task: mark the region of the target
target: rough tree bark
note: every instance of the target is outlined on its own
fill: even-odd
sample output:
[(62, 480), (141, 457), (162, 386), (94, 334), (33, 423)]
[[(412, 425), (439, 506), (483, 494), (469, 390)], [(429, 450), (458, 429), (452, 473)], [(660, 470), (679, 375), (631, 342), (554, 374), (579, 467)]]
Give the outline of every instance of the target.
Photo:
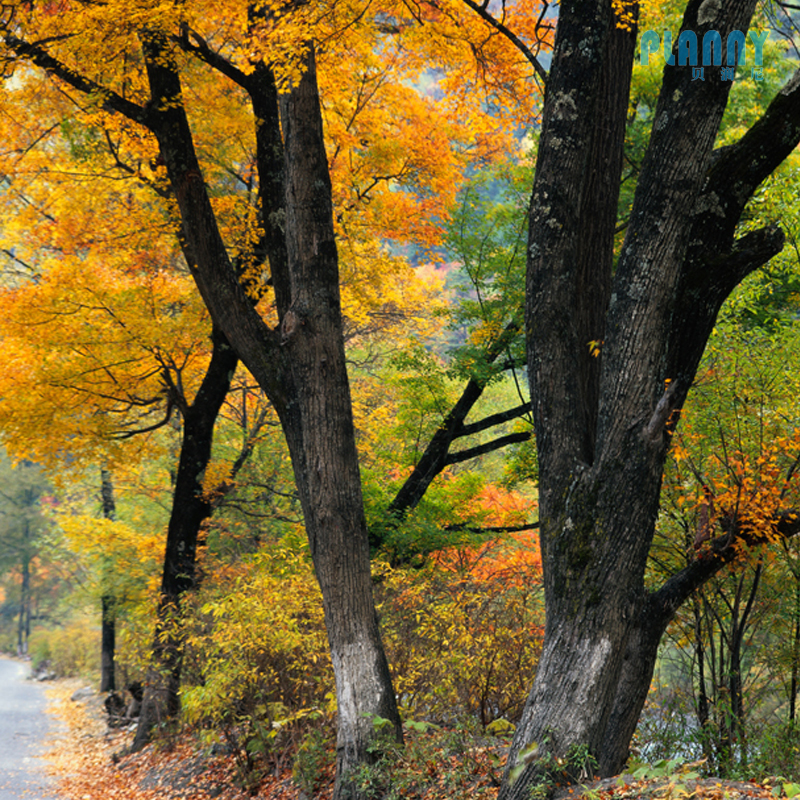
[[(390, 719), (397, 739), (403, 734), (373, 603), (368, 544), (345, 359), (330, 181), (323, 135), (313, 49), (307, 50), (299, 83), (281, 99), (280, 118), (273, 77), (264, 67), (247, 77), (217, 59), (197, 41), (183, 44), (222, 70), (249, 92), (257, 115), (257, 152), (265, 227), (264, 248), (268, 253), (280, 325), (272, 331), (255, 312), (232, 268), (211, 207), (182, 104), (180, 78), (162, 35), (155, 33), (143, 41), (153, 100), (145, 121), (157, 137), (181, 215), (182, 231), (196, 283), (216, 324), (221, 327), (276, 409), (288, 444), (316, 574), (321, 587), (338, 700), (337, 771), (336, 798), (359, 795), (350, 775), (355, 767), (370, 760), (369, 744), (375, 739), (375, 718)], [(283, 172), (276, 171), (276, 152), (280, 152), (279, 117), (283, 124)], [(270, 221), (283, 219), (284, 238), (275, 235)], [(284, 196), (275, 198), (283, 182)]]
[[(691, 67), (667, 66), (622, 252), (612, 270), (612, 246), (634, 33), (617, 27), (608, 0), (568, 0), (561, 4), (554, 53), (548, 82), (530, 213), (526, 321), (530, 383), (540, 469), (540, 513), (546, 611), (545, 641), (537, 675), (513, 743), (500, 798), (527, 798), (531, 787), (547, 778), (549, 757), (592, 756), (602, 774), (613, 774), (625, 764), (631, 738), (648, 690), (659, 641), (673, 613), (686, 597), (731, 558), (731, 542), (739, 536), (756, 536), (751, 530), (720, 537), (706, 556), (650, 592), (644, 585), (645, 566), (653, 535), (670, 432), (689, 389), (720, 306), (735, 286), (782, 248), (783, 235), (776, 227), (735, 238), (735, 227), (751, 194), (800, 140), (800, 80), (796, 74), (761, 119), (738, 143), (717, 152), (712, 149), (730, 86), (715, 73), (709, 80), (692, 82)], [(755, 0), (724, 0), (699, 14), (701, 0), (689, 0), (683, 25), (697, 32), (748, 30)], [(590, 363), (588, 342), (604, 341), (599, 365)], [(780, 520), (784, 533), (796, 532), (796, 520)]]

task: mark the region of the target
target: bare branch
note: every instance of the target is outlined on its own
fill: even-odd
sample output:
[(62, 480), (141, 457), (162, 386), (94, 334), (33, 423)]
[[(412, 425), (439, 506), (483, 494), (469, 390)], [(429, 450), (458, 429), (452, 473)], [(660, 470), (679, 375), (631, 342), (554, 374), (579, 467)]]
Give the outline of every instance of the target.
[(474, 434), (511, 420), (521, 417), (530, 412), (530, 403), (526, 402), (510, 409), (488, 416), (481, 420), (470, 424), (461, 426), (457, 431), (454, 438), (460, 438)]
[(447, 456), (445, 460), (446, 465), (458, 463), (483, 455), (511, 444), (523, 442), (532, 438), (532, 431), (518, 432), (506, 435), (477, 446), (456, 453), (452, 453)]

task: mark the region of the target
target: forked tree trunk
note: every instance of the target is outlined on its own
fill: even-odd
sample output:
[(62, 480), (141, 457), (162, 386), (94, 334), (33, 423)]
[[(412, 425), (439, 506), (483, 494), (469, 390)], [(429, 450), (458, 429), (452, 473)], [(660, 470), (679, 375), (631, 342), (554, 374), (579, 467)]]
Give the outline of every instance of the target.
[[(259, 172), (266, 250), (269, 256), (280, 326), (273, 331), (260, 319), (236, 278), (213, 213), (182, 104), (180, 79), (161, 33), (144, 36), (145, 54), (153, 101), (145, 122), (156, 134), (181, 215), (183, 237), (197, 284), (215, 323), (221, 327), (276, 409), (288, 444), (316, 574), (321, 587), (337, 692), (338, 718), (336, 798), (358, 797), (352, 770), (371, 760), (376, 718), (389, 719), (396, 737), (403, 735), (373, 604), (368, 544), (345, 360), (331, 194), (313, 52), (304, 57), (302, 77), (283, 101), (284, 195), (279, 206), (275, 194), (283, 176), (277, 175), (274, 154), (282, 145), (275, 130), (278, 114), (273, 77), (262, 67), (249, 76), (228, 71), (255, 99)], [(268, 223), (282, 218), (283, 245)]]
[[(693, 562), (655, 591), (646, 591), (644, 575), (658, 508), (662, 474), (671, 432), (690, 386), (722, 302), (741, 279), (781, 249), (784, 237), (772, 227), (735, 240), (735, 228), (750, 193), (792, 150), (800, 137), (800, 81), (793, 79), (742, 141), (712, 157), (712, 148), (731, 85), (718, 79), (692, 82), (691, 67), (666, 67), (647, 155), (642, 166), (622, 252), (614, 269), (612, 243), (634, 36), (615, 25), (609, 0), (565, 0), (560, 7), (554, 54), (548, 81), (530, 213), (526, 320), (530, 382), (540, 469), (540, 517), (546, 612), (545, 642), (536, 678), (511, 748), (501, 800), (528, 798), (532, 786), (560, 779), (552, 759), (577, 760), (607, 776), (625, 765), (628, 746), (648, 691), (660, 639), (677, 606), (732, 557), (730, 535), (714, 541), (707, 557)], [(732, 0), (700, 10), (701, 0), (690, 0), (683, 23), (701, 38), (705, 31), (748, 30), (755, 0)], [(603, 341), (599, 369), (589, 361), (589, 341)]]

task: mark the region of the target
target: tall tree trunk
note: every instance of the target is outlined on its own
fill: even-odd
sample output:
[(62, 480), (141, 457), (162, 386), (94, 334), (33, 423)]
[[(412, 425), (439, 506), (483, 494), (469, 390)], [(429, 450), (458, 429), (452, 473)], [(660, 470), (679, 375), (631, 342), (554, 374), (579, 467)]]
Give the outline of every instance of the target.
[[(548, 80), (530, 213), (526, 322), (530, 382), (540, 469), (540, 517), (546, 612), (545, 640), (537, 674), (510, 752), (501, 800), (526, 798), (532, 786), (551, 779), (550, 756), (591, 755), (602, 774), (613, 774), (624, 765), (630, 740), (647, 693), (661, 635), (678, 605), (732, 557), (725, 541), (715, 541), (709, 558), (698, 559), (653, 592), (645, 590), (644, 574), (655, 525), (668, 442), (722, 302), (741, 279), (782, 248), (783, 235), (771, 227), (735, 240), (735, 226), (752, 191), (792, 150), (800, 137), (800, 80), (791, 81), (762, 118), (737, 144), (712, 156), (712, 148), (731, 84), (717, 80), (692, 83), (690, 67), (667, 66), (622, 251), (612, 272), (611, 224), (592, 225), (591, 215), (607, 220), (615, 208), (634, 36), (615, 25), (609, 1), (566, 0), (561, 4), (551, 71)], [(701, 34), (713, 28), (725, 38), (731, 30), (748, 30), (755, 0), (729, 0), (710, 17), (700, 0), (689, 0), (683, 25)], [(587, 363), (589, 340), (603, 340), (600, 370)]]
[[(561, 4), (552, 68), (546, 89), (544, 114), (530, 211), (526, 317), (531, 388), (540, 470), (540, 511), (546, 614), (545, 639), (535, 682), (516, 732), (501, 797), (527, 797), (532, 785), (542, 780), (541, 761), (534, 760), (515, 782), (509, 780), (521, 751), (536, 742), (542, 754), (564, 755), (573, 745), (584, 745), (597, 753), (611, 709), (597, 711), (596, 698), (613, 696), (634, 612), (628, 561), (601, 552), (593, 530), (605, 523), (594, 504), (619, 496), (620, 485), (610, 485), (609, 476), (594, 477), (589, 470), (595, 454), (599, 364), (589, 353), (589, 341), (603, 341), (613, 256), (613, 230), (621, 171), (625, 118), (635, 33), (616, 30), (609, 2)], [(622, 466), (646, 474), (651, 470), (641, 457)], [(651, 514), (646, 497), (643, 508), (625, 508), (631, 514)]]
[[(390, 719), (396, 738), (402, 738), (402, 729), (373, 604), (368, 545), (344, 352), (337, 256), (333, 226), (331, 187), (324, 144), (313, 49), (304, 56), (302, 78), (282, 100), (285, 183), (284, 210), (285, 256), (268, 250), (280, 243), (265, 236), (281, 326), (271, 331), (255, 312), (232, 268), (212, 210), (183, 107), (179, 75), (160, 33), (145, 37), (145, 53), (153, 101), (148, 123), (157, 136), (181, 214), (183, 235), (197, 285), (216, 324), (221, 327), (276, 409), (288, 444), (316, 574), (321, 588), (337, 691), (338, 717), (336, 798), (359, 796), (351, 775), (355, 767), (371, 760), (376, 718)], [(274, 151), (279, 144), (273, 131), (279, 110), (256, 79), (235, 75), (252, 96), (259, 93), (257, 127), (266, 133), (257, 139), (260, 180), (272, 187), (262, 202), (275, 203)], [(261, 71), (256, 78), (269, 84), (270, 78)], [(263, 219), (277, 218), (264, 208)]]
[(152, 729), (177, 713), (180, 705), (179, 696), (184, 640), (180, 621), (182, 596), (195, 586), (195, 571), (198, 537), (202, 523), (212, 514), (212, 504), (203, 493), (202, 479), (211, 457), (214, 428), (220, 409), (226, 397), (239, 359), (219, 329), (214, 327), (211, 334), (212, 354), (205, 376), (192, 403), (183, 408), (183, 436), (168, 529), (152, 654), (138, 724), (131, 750), (138, 750), (148, 742)]
[[(372, 600), (368, 546), (345, 363), (331, 197), (313, 52), (310, 48), (301, 61), (302, 76), (285, 101), (285, 194), (282, 207), (274, 202), (282, 182), (275, 157), (281, 150), (274, 78), (265, 64), (246, 74), (209, 49), (184, 36), (178, 44), (243, 87), (253, 97), (264, 236), (252, 257), (262, 248), (268, 254), (281, 327), (272, 331), (258, 315), (239, 280), (220, 232), (197, 157), (183, 101), (179, 70), (172, 51), (175, 43), (164, 30), (149, 29), (139, 32), (152, 100), (143, 107), (59, 63), (44, 47), (7, 37), (5, 43), (81, 92), (100, 93), (104, 109), (122, 114), (155, 134), (181, 221), (180, 239), (196, 283), (216, 326), (224, 333), (276, 408), (289, 446), (316, 571), (321, 586), (336, 679), (339, 713), (336, 798), (356, 795), (351, 769), (370, 760), (375, 718), (389, 719), (396, 737), (402, 739), (402, 729)], [(168, 620), (182, 591), (192, 585), (194, 548), (172, 534), (175, 515), (171, 518), (153, 665), (134, 747), (141, 747), (151, 726), (177, 705), (175, 691), (180, 671), (180, 648), (170, 644)], [(199, 460), (188, 470), (187, 508), (200, 504), (196, 479)], [(266, 13), (253, 6), (252, 15)], [(189, 439), (188, 415), (184, 443)]]
[(283, 102), (283, 112), (286, 155), (286, 221), (288, 261), (291, 267), (291, 305), (282, 318), (282, 343), (291, 366), (287, 381), (293, 388), (292, 401), (282, 413), (316, 573), (322, 591), (327, 631), (336, 684), (338, 709), (336, 797), (356, 797), (351, 772), (369, 758), (369, 744), (375, 739), (375, 716), (391, 720), (398, 738), (402, 737), (396, 701), (381, 640), (373, 601), (368, 542), (345, 356), (330, 180), (324, 143), (313, 50), (306, 59), (304, 75)]
[[(730, 683), (732, 740), (739, 745), (739, 756), (741, 765), (746, 767), (748, 760), (748, 746), (742, 668), (742, 645), (758, 592), (763, 566), (763, 560), (759, 558), (745, 605), (739, 616), (740, 597), (741, 591), (738, 590), (732, 613), (732, 627), (731, 634), (729, 679)], [(740, 584), (743, 588), (744, 576), (743, 572)]]
[[(115, 675), (116, 606), (116, 598), (113, 593), (108, 590), (107, 586), (110, 576), (104, 574), (103, 579), (104, 589), (101, 598), (101, 671), (100, 692), (110, 692), (116, 690)], [(111, 474), (105, 467), (101, 467), (101, 487), (102, 509), (103, 518), (112, 521), (116, 519), (116, 510), (113, 485)]]
[(713, 751), (707, 737), (709, 717), (709, 700), (707, 688), (706, 663), (706, 653), (702, 630), (702, 616), (700, 600), (695, 596), (692, 600), (694, 620), (695, 651), (697, 666), (697, 689), (696, 714), (699, 728), (701, 732), (701, 739), (704, 756), (708, 759), (709, 763), (713, 763)]

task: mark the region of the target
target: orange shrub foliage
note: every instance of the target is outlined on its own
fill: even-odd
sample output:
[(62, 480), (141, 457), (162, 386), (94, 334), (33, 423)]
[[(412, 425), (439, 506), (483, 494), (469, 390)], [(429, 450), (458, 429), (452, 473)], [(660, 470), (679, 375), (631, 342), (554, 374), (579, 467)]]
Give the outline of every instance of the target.
[(413, 717), (424, 717), (447, 723), (461, 716), (476, 717), (484, 728), (499, 719), (517, 722), (542, 648), (544, 611), (540, 593), (541, 559), (536, 534), (525, 532), (490, 540), (479, 545), (447, 549), (434, 554), (431, 567), (423, 571), (386, 569), (378, 589), (378, 607), (396, 691), (403, 709)]
[[(433, 555), (434, 562), (443, 569), (469, 576), (472, 580), (482, 583), (502, 582), (519, 587), (539, 583), (542, 568), (538, 537), (533, 531), (521, 531), (490, 539), (478, 545), (441, 550)], [(516, 491), (510, 491), (494, 485), (486, 485), (477, 493), (469, 507), (465, 509), (465, 514), (478, 519), (484, 527), (521, 527), (530, 521), (537, 506), (537, 502)]]

